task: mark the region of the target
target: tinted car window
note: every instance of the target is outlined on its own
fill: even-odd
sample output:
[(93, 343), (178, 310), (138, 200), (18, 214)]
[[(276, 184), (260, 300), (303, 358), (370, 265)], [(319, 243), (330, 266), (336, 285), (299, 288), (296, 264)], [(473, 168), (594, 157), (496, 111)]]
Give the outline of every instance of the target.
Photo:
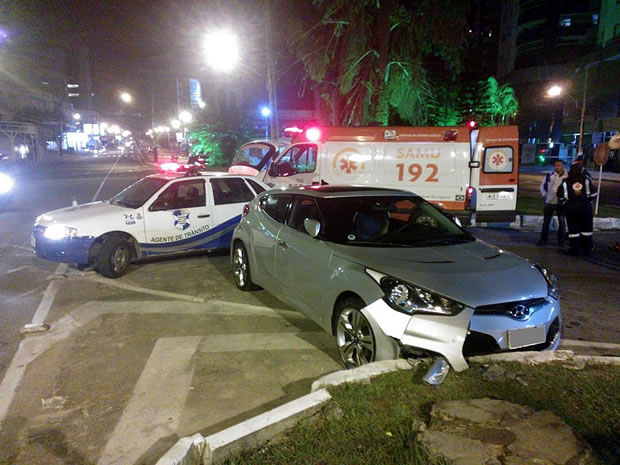
[(398, 247), (445, 245), (476, 240), (460, 228), (439, 210), (421, 198), (414, 196), (370, 196), (368, 197), (347, 197), (318, 199), (318, 205), (323, 216), (321, 236), (327, 240), (348, 245)]
[(213, 189), (214, 203), (215, 205), (219, 205), (237, 203), (247, 202), (253, 199), (255, 195), (253, 194), (242, 178), (231, 178), (225, 177), (210, 180)]
[(110, 202), (113, 203), (130, 208), (137, 208), (143, 205), (154, 194), (168, 182), (168, 180), (159, 178), (152, 178), (144, 178), (133, 184), (122, 191), (111, 199)]
[(155, 202), (151, 205), (150, 210), (161, 210), (185, 208), (201, 207), (206, 205), (205, 188), (204, 181), (200, 179), (198, 180), (193, 180), (177, 182), (168, 187), (164, 192), (160, 194)]
[(246, 180), (254, 190), (257, 193), (255, 194), (259, 194), (265, 191), (265, 190), (261, 185), (254, 181), (250, 179), (246, 179)]
[(304, 221), (307, 218), (314, 219), (321, 222), (322, 218), (316, 202), (312, 198), (297, 197), (294, 201), (290, 217), (287, 225), (299, 231), (305, 232)]
[(269, 195), (261, 198), (261, 206), (264, 211), (272, 218), (276, 221), (282, 223), (285, 221), (288, 207), (292, 197), (291, 195)]

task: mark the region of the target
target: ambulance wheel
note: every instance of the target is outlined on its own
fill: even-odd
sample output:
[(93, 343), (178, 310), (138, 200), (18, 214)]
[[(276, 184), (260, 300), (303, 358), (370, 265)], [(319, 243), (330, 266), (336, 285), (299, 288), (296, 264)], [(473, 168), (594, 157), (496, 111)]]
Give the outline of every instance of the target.
[(117, 278), (125, 274), (131, 261), (132, 252), (130, 243), (123, 239), (115, 237), (108, 237), (103, 243), (99, 252), (97, 265), (99, 273), (108, 278)]
[(234, 281), (238, 288), (244, 291), (259, 289), (251, 280), (250, 266), (247, 252), (242, 242), (240, 241), (236, 241), (233, 246), (231, 255), (231, 259)]

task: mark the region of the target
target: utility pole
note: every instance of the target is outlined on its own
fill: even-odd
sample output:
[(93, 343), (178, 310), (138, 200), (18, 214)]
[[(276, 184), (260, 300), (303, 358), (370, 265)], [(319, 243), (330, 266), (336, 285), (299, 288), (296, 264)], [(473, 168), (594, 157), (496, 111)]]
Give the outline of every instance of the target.
[(269, 106), (271, 111), (270, 122), (270, 133), (272, 141), (277, 142), (279, 134), (278, 119), (277, 96), (275, 69), (272, 46), (272, 23), (270, 0), (265, 0), (266, 12), (266, 19), (265, 23), (267, 64), (267, 89), (269, 101)]
[(580, 127), (580, 132), (578, 148), (578, 156), (583, 154), (583, 145), (584, 129), (584, 125), (586, 106), (587, 80), (588, 82), (588, 68), (584, 66), (585, 71), (583, 91), (583, 95), (581, 108)]

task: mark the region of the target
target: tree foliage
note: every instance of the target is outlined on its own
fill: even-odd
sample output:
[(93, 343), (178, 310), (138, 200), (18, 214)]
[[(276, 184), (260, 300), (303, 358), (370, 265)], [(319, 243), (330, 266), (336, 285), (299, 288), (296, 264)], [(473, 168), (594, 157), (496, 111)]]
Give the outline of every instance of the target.
[(388, 124), (391, 116), (409, 124), (424, 124), (428, 118), (428, 107), (433, 95), (431, 73), (455, 75), (460, 71), (466, 14), (466, 3), (457, 0), (402, 2), (398, 0), (359, 0), (352, 2), (345, 0), (314, 0), (303, 15), (297, 15), (289, 43), (303, 64), (315, 91), (331, 108), (331, 124), (364, 125), (374, 122)]
[(257, 130), (252, 126), (250, 116), (235, 106), (222, 108), (214, 105), (207, 111), (203, 112), (201, 120), (195, 124), (189, 135), (192, 145), (190, 149), (191, 153), (208, 155), (207, 160), (210, 165), (219, 166), (229, 166), (236, 151), (241, 145), (259, 136)]
[(511, 119), (515, 117), (519, 107), (518, 101), (513, 88), (506, 84), (500, 85), (496, 79), (491, 76), (485, 81), (479, 82), (478, 91), (482, 97), (482, 112), (486, 117), (484, 123), (494, 125), (504, 125), (509, 123)]

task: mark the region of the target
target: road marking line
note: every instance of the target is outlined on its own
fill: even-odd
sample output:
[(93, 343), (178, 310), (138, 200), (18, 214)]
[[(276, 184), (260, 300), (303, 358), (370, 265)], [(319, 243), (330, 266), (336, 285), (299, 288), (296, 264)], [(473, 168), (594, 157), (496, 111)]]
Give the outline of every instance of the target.
[(134, 389), (130, 400), (114, 430), (98, 462), (99, 465), (133, 464), (137, 462), (141, 455), (159, 440), (176, 434), (190, 388), (193, 375), (191, 360), (203, 336), (163, 338), (158, 340)]
[(90, 202), (94, 202), (99, 194), (103, 186), (114, 169), (120, 160), (120, 158), (118, 158), (101, 183), (98, 189)]
[(620, 344), (609, 343), (590, 341), (572, 340), (566, 339), (562, 339), (559, 346), (574, 347), (585, 347), (607, 349), (620, 349)]
[[(32, 319), (32, 325), (43, 325), (52, 306), (57, 293), (60, 288), (61, 282), (60, 280), (52, 280), (44, 292), (42, 299)], [(58, 265), (54, 275), (64, 275), (68, 268), (68, 264), (62, 263)]]
[(94, 276), (92, 277), (85, 277), (84, 279), (98, 283), (131, 291), (152, 295), (171, 298), (173, 299), (186, 301), (194, 303), (204, 303), (204, 299), (187, 295), (150, 289), (136, 286), (109, 279)]
[[(272, 333), (250, 333), (213, 335), (205, 336), (199, 350), (203, 353), (234, 352), (245, 351), (256, 351), (297, 350), (313, 350), (327, 348), (335, 348), (335, 344), (331, 341), (331, 337), (325, 332), (281, 333)], [(305, 337), (313, 341), (314, 342), (308, 342)], [(305, 338), (300, 337), (303, 334)]]

